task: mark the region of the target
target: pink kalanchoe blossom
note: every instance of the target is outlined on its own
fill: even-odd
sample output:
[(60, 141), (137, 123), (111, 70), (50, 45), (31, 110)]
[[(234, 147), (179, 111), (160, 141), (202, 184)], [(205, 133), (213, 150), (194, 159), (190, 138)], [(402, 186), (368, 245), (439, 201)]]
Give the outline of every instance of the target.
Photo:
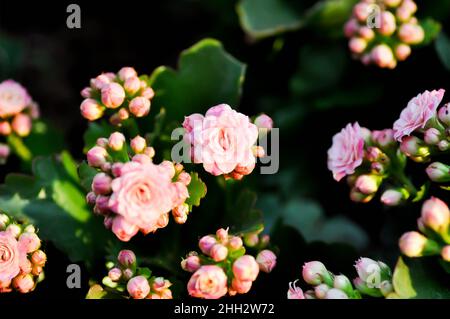
[(18, 83), (12, 80), (7, 80), (0, 83), (0, 118), (6, 118), (12, 116), (24, 110), (27, 105), (32, 101), (28, 93), (24, 87)]
[(151, 289), (147, 279), (143, 276), (136, 276), (129, 280), (127, 284), (127, 290), (130, 295), (133, 299), (143, 299), (149, 294)]
[(4, 286), (8, 283), (15, 277), (19, 274), (20, 270), (20, 261), (22, 257), (23, 253), (19, 248), (17, 240), (9, 233), (4, 231), (0, 233), (0, 286)]
[(189, 281), (187, 285), (188, 292), (190, 296), (199, 298), (210, 299), (218, 299), (226, 295), (227, 291), (227, 277), (223, 269), (215, 265), (207, 265), (199, 268), (192, 276)]
[(264, 272), (269, 273), (272, 271), (276, 264), (277, 258), (275, 254), (270, 250), (265, 249), (260, 252), (259, 253), (256, 258), (256, 260), (259, 266), (260, 270)]
[(229, 105), (221, 104), (208, 109), (204, 117), (199, 114), (193, 114), (185, 118), (183, 125), (186, 132), (184, 139), (192, 145), (192, 156), (195, 163), (202, 163), (205, 170), (210, 173), (217, 176), (232, 173), (238, 166), (247, 167), (254, 167), (255, 159), (252, 149), (258, 138), (258, 129), (256, 125), (250, 122), (247, 116), (234, 110)]
[(241, 281), (255, 281), (259, 273), (259, 266), (254, 257), (250, 255), (245, 255), (240, 257), (233, 263), (232, 270), (235, 278)]
[(11, 126), (14, 132), (19, 136), (24, 137), (30, 134), (32, 126), (32, 121), (30, 116), (22, 113), (20, 113), (15, 116), (14, 117), (12, 121)]
[(348, 125), (333, 137), (333, 143), (331, 147), (328, 151), (328, 167), (330, 171), (332, 171), (334, 179), (340, 181), (345, 176), (354, 173), (356, 168), (362, 164), (364, 152), (363, 150), (364, 142), (363, 134), (361, 128), (357, 122), (356, 123)]
[(410, 100), (406, 108), (401, 112), (400, 117), (394, 124), (393, 128), (394, 130), (394, 137), (400, 142), (404, 136), (409, 136), (414, 131), (418, 129), (423, 129), (431, 118), (436, 115), (436, 111), (443, 98), (445, 92), (444, 88), (439, 90), (427, 91), (422, 93)]
[(289, 284), (289, 288), (287, 294), (287, 298), (290, 299), (306, 299), (301, 288), (299, 288), (296, 284), (298, 280), (298, 279), (293, 282), (290, 282)]

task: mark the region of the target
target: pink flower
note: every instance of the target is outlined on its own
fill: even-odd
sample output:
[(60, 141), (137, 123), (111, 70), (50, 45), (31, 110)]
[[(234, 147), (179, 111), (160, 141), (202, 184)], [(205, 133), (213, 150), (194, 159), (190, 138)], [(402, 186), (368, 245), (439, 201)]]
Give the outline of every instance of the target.
[(124, 135), (122, 133), (118, 132), (115, 132), (111, 134), (108, 140), (108, 145), (112, 150), (116, 151), (120, 151), (123, 147), (124, 144), (126, 140)]
[(404, 136), (408, 136), (417, 129), (423, 129), (431, 118), (436, 115), (436, 111), (443, 98), (445, 92), (444, 88), (439, 90), (426, 91), (410, 100), (406, 108), (401, 112), (400, 117), (394, 124), (394, 137), (400, 142)]
[(135, 299), (144, 299), (150, 292), (150, 286), (147, 279), (143, 276), (136, 276), (129, 280), (127, 284), (127, 290), (132, 298)]
[(332, 171), (334, 179), (340, 181), (345, 176), (354, 173), (356, 168), (361, 165), (363, 158), (363, 154), (364, 140), (362, 130), (358, 123), (353, 124), (349, 124), (333, 137), (333, 143), (331, 147), (328, 151), (328, 167), (330, 171)]
[(305, 299), (302, 289), (297, 286), (296, 287), (296, 283), (298, 280), (298, 279), (293, 282), (290, 282), (289, 285), (289, 289), (287, 294), (287, 298), (290, 299)]
[(259, 273), (259, 266), (254, 257), (250, 255), (245, 255), (240, 257), (233, 263), (232, 270), (235, 277), (236, 278), (241, 281), (255, 281)]
[(199, 268), (192, 276), (189, 281), (187, 285), (188, 292), (190, 296), (199, 298), (210, 299), (218, 299), (224, 296), (227, 292), (227, 277), (224, 271), (220, 267), (213, 265), (207, 265)]
[(16, 114), (20, 112), (30, 103), (31, 103), (31, 99), (28, 93), (24, 87), (18, 83), (12, 80), (7, 80), (0, 83), (0, 117), (5, 118), (9, 117)]
[(20, 263), (21, 255), (23, 255), (19, 249), (18, 242), (10, 233), (6, 232), (0, 232), (0, 286), (11, 281), (14, 277), (18, 275), (20, 271)]
[(126, 242), (130, 240), (134, 235), (136, 235), (139, 230), (139, 227), (132, 223), (127, 221), (123, 216), (117, 216), (113, 219), (112, 226), (112, 230), (115, 235), (122, 241)]
[(14, 117), (11, 125), (14, 132), (19, 136), (24, 137), (30, 134), (32, 126), (32, 122), (30, 116), (20, 113), (15, 116)]
[(258, 132), (257, 126), (250, 122), (248, 117), (231, 109), (230, 105), (220, 104), (209, 109), (204, 117), (198, 114), (194, 114), (186, 118), (182, 125), (186, 129), (185, 140), (192, 144), (192, 156), (195, 163), (202, 163), (205, 170), (214, 175), (230, 174), (238, 166), (248, 167), (256, 161), (252, 151), (252, 146), (257, 142)]

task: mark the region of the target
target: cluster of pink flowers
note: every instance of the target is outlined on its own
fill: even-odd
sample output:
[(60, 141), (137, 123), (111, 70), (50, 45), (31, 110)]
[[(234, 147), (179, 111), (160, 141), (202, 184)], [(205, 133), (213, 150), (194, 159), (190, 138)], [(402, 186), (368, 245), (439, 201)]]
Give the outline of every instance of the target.
[(41, 241), (38, 236), (33, 225), (23, 225), (15, 222), (5, 214), (0, 214), (0, 293), (6, 293), (15, 290), (21, 293), (28, 293), (35, 289), (36, 284), (44, 278), (43, 268), (47, 258), (45, 253), (40, 249)]
[[(417, 10), (417, 6), (413, 0), (386, 0), (382, 1), (370, 0), (362, 0), (354, 6), (352, 18), (345, 24), (344, 31), (345, 35), (349, 38), (349, 47), (353, 55), (365, 64), (374, 64), (382, 68), (395, 68), (398, 61), (403, 61), (408, 58), (411, 53), (411, 46), (420, 44), (424, 41), (425, 33), (423, 29), (414, 15)], [(389, 41), (385, 40), (389, 36)]]
[(147, 115), (150, 110), (151, 100), (154, 96), (154, 91), (148, 85), (146, 81), (139, 78), (137, 72), (132, 67), (123, 67), (117, 74), (113, 73), (103, 73), (90, 81), (90, 87), (84, 88), (81, 92), (82, 97), (86, 99), (81, 104), (80, 108), (82, 116), (90, 121), (94, 121), (101, 118), (105, 115), (109, 116), (110, 123), (114, 125), (119, 125), (130, 117), (130, 114), (136, 117), (142, 117)]
[[(39, 107), (31, 98), (26, 89), (18, 83), (12, 80), (6, 80), (0, 83), (0, 135), (4, 136), (8, 136), (11, 134), (15, 134), (20, 137), (25, 137), (30, 134), (32, 127), (32, 120), (39, 117)], [(10, 151), (9, 146), (5, 144), (0, 144), (0, 161), (4, 162), (9, 155)]]
[(199, 242), (199, 247), (202, 253), (192, 252), (181, 263), (182, 268), (187, 271), (193, 273), (187, 285), (187, 289), (190, 296), (198, 298), (211, 299), (218, 299), (228, 294), (232, 296), (249, 292), (260, 271), (268, 273), (272, 271), (276, 264), (276, 256), (270, 249), (262, 249), (258, 254), (256, 258), (246, 253), (243, 240), (241, 236), (228, 235), (228, 231), (222, 228), (217, 231), (215, 235), (208, 235), (201, 238)]
[(400, 249), (405, 256), (412, 257), (418, 257), (426, 255), (441, 255), (442, 259), (447, 262), (450, 262), (450, 237), (449, 233), (450, 227), (450, 210), (446, 203), (439, 199), (434, 197), (432, 197), (423, 203), (421, 212), (421, 216), (418, 220), (418, 227), (420, 232), (415, 231), (407, 232), (400, 238), (399, 243)]
[(111, 228), (115, 235), (122, 241), (129, 241), (139, 230), (145, 234), (156, 231), (157, 229), (166, 227), (169, 221), (169, 214), (171, 210), (176, 223), (185, 223), (189, 212), (189, 205), (184, 202), (189, 196), (187, 187), (190, 183), (192, 177), (184, 171), (182, 165), (166, 161), (156, 165), (151, 161), (155, 153), (153, 147), (148, 147), (145, 139), (139, 136), (132, 139), (130, 143), (131, 154), (128, 153), (125, 136), (115, 131), (109, 138), (100, 138), (95, 146), (88, 151), (87, 156), (88, 164), (99, 171), (92, 180), (92, 191), (87, 194), (87, 202), (94, 206), (94, 212), (105, 217), (104, 221), (106, 228)]
[(289, 288), (287, 294), (287, 299), (360, 299), (362, 294), (374, 297), (378, 297), (387, 296), (393, 292), (391, 269), (384, 263), (363, 257), (356, 262), (355, 267), (358, 276), (353, 280), (353, 284), (345, 275), (336, 275), (328, 271), (323, 263), (317, 261), (313, 261), (305, 263), (302, 270), (302, 274), (303, 280), (314, 288), (304, 292), (301, 288), (297, 286), (298, 279), (293, 282), (289, 283)]
[(103, 284), (117, 293), (122, 294), (125, 290), (132, 299), (172, 299), (172, 293), (170, 289), (171, 285), (172, 285), (170, 281), (161, 277), (151, 276), (151, 271), (147, 268), (142, 268), (138, 267), (136, 257), (133, 251), (129, 250), (123, 250), (119, 252), (116, 263), (109, 263), (108, 266), (109, 270), (108, 275), (103, 280)]
[(226, 178), (230, 178), (238, 180), (251, 173), (255, 167), (256, 157), (264, 157), (264, 149), (260, 146), (255, 145), (258, 139), (259, 128), (267, 131), (271, 129), (273, 125), (271, 118), (266, 115), (261, 115), (255, 120), (255, 124), (251, 123), (249, 118), (245, 115), (234, 110), (228, 104), (220, 104), (209, 109), (204, 116), (200, 114), (193, 114), (185, 118), (183, 125), (185, 132), (184, 139), (191, 147), (191, 157), (194, 163), (201, 163), (206, 171), (216, 176), (222, 175)]
[[(334, 178), (338, 181), (348, 175), (347, 181), (352, 188), (350, 196), (352, 200), (359, 202), (366, 202), (371, 200), (384, 182), (386, 186), (380, 200), (386, 205), (393, 206), (417, 194), (415, 188), (404, 174), (406, 156), (418, 162), (428, 161), (432, 155), (444, 152), (450, 149), (448, 132), (450, 125), (449, 104), (437, 109), (444, 95), (444, 89), (436, 91), (426, 91), (411, 100), (391, 129), (387, 129), (379, 131), (371, 131), (365, 128), (361, 128), (358, 123), (348, 125), (340, 132), (333, 137), (333, 143), (328, 152), (328, 168), (332, 171)], [(436, 182), (445, 182), (450, 181), (449, 167), (445, 163), (433, 162), (426, 170), (430, 179)], [(411, 134), (423, 134), (423, 139)]]

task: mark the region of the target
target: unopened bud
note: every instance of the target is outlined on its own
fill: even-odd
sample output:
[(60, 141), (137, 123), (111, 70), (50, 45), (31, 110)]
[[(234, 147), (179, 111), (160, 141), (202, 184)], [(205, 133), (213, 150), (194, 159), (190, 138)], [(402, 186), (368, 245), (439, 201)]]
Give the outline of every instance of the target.
[(435, 162), (431, 164), (426, 168), (426, 172), (428, 176), (432, 181), (437, 182), (449, 182), (450, 180), (450, 166), (447, 165), (439, 162)]
[(446, 232), (448, 228), (450, 220), (450, 211), (447, 205), (441, 200), (435, 197), (431, 197), (430, 199), (425, 201), (422, 207), (421, 213), (421, 217), (424, 225), (428, 227), (436, 232)]
[(138, 154), (143, 152), (147, 146), (146, 139), (138, 135), (132, 139), (130, 144), (132, 149), (134, 153)]
[(276, 265), (277, 261), (277, 258), (275, 254), (270, 250), (265, 249), (267, 250), (263, 250), (257, 255), (256, 260), (259, 266), (260, 270), (266, 273), (270, 273)]
[(136, 257), (133, 251), (129, 250), (121, 250), (118, 255), (118, 261), (123, 267), (128, 268), (133, 266), (136, 262)]
[(450, 103), (448, 103), (440, 108), (438, 112), (438, 117), (440, 121), (444, 124), (448, 126), (450, 126)]
[(324, 264), (318, 261), (312, 261), (304, 264), (302, 271), (302, 276), (306, 283), (313, 285), (318, 285), (324, 282), (324, 279), (330, 277), (330, 276)]
[(115, 132), (111, 134), (108, 141), (108, 145), (112, 150), (116, 151), (120, 151), (123, 147), (125, 143), (125, 137), (122, 133), (118, 132)]
[(399, 241), (400, 250), (401, 250), (403, 254), (409, 257), (420, 257), (425, 247), (427, 242), (427, 238), (417, 232), (413, 231), (412, 232), (408, 232), (402, 235)]

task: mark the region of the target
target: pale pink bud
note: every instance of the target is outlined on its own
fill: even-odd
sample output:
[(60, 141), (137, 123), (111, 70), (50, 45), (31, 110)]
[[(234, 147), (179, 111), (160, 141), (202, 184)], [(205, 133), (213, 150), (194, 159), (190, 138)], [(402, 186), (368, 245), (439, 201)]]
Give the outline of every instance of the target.
[(118, 268), (112, 268), (108, 273), (108, 277), (114, 282), (119, 280), (120, 279), (122, 275), (122, 271)]
[(123, 121), (129, 118), (129, 113), (127, 109), (123, 108), (121, 108), (117, 113), (118, 120)]
[(152, 162), (151, 158), (146, 155), (142, 154), (137, 154), (132, 157), (132, 161), (135, 162), (143, 164), (147, 164), (152, 163)]
[(345, 23), (344, 28), (344, 33), (347, 38), (349, 38), (353, 36), (358, 30), (359, 28), (359, 24), (357, 20), (352, 18)]
[(114, 163), (111, 168), (111, 173), (116, 177), (120, 177), (121, 175), (121, 170), (123, 166), (123, 163), (121, 163), (117, 162), (119, 163)]
[(302, 271), (302, 275), (305, 282), (312, 285), (318, 285), (322, 283), (325, 276), (328, 276), (328, 272), (324, 264), (318, 261), (312, 261), (304, 264)]
[(151, 100), (154, 96), (155, 94), (152, 88), (148, 87), (149, 88), (146, 88), (142, 91), (141, 96), (149, 100)]
[(325, 284), (321, 284), (314, 287), (314, 291), (316, 298), (321, 299), (325, 299), (327, 293), (330, 288)]
[(123, 266), (127, 268), (132, 267), (136, 262), (136, 257), (133, 251), (129, 250), (121, 250), (118, 255), (118, 262)]
[(243, 246), (243, 242), (241, 238), (237, 236), (233, 236), (229, 239), (228, 244), (228, 245), (231, 250), (235, 250), (239, 249)]
[(31, 259), (32, 263), (39, 266), (43, 267), (45, 265), (47, 258), (46, 254), (41, 250), (37, 250), (32, 254)]
[(194, 272), (198, 269), (199, 269), (201, 265), (199, 256), (193, 255), (188, 257), (181, 262), (181, 266), (183, 270), (190, 272)]
[(6, 233), (7, 232), (13, 236), (13, 237), (18, 238), (19, 235), (21, 234), (22, 230), (20, 226), (16, 224), (9, 224), (6, 229)]
[(211, 257), (214, 261), (219, 262), (225, 260), (228, 254), (228, 250), (224, 245), (220, 244), (214, 244), (216, 245), (212, 246), (209, 253)]
[(24, 229), (24, 232), (33, 233), (37, 232), (36, 231), (35, 227), (31, 224), (27, 225)]
[(112, 165), (110, 162), (105, 162), (107, 163), (103, 163), (100, 168), (101, 170), (101, 171), (109, 173), (111, 169)]
[(4, 162), (6, 160), (10, 153), (10, 149), (8, 145), (1, 143), (0, 144), (0, 162)]
[(450, 245), (447, 245), (443, 247), (441, 251), (441, 255), (444, 260), (444, 261), (449, 262), (450, 262)]
[(202, 252), (208, 256), (211, 249), (217, 242), (215, 238), (209, 235), (202, 237), (199, 242), (199, 247)]
[(174, 208), (173, 208), (172, 212), (175, 218), (176, 217), (182, 217), (187, 215), (189, 211), (189, 205), (187, 204), (183, 204), (179, 205)]
[(123, 278), (127, 280), (130, 280), (128, 279), (132, 278), (133, 274), (133, 271), (129, 268), (125, 269), (124, 269), (122, 273), (123, 274)]
[(450, 143), (446, 140), (442, 140), (437, 144), (437, 148), (438, 147), (440, 151), (446, 151), (450, 149)]
[(349, 43), (349, 47), (352, 52), (357, 54), (361, 54), (365, 50), (367, 46), (367, 42), (365, 39), (358, 37), (354, 37), (350, 39)]
[(240, 257), (233, 263), (232, 270), (234, 275), (237, 280), (242, 281), (254, 281), (257, 277), (259, 273), (259, 266), (254, 257), (249, 255), (245, 255)]
[(432, 181), (437, 182), (449, 182), (450, 180), (450, 166), (447, 165), (439, 162), (435, 162), (431, 164), (426, 168), (426, 172), (428, 176)]
[(389, 189), (384, 192), (381, 197), (381, 201), (384, 205), (389, 206), (396, 206), (400, 204), (403, 201), (404, 197), (403, 193), (401, 191), (394, 189)]
[(438, 129), (434, 128), (430, 128), (425, 131), (424, 138), (425, 142), (430, 145), (435, 145), (439, 143), (440, 139), (440, 135), (441, 135)]
[(293, 282), (290, 282), (289, 285), (289, 289), (287, 293), (287, 298), (290, 299), (305, 299), (302, 289), (297, 286), (296, 283), (298, 280), (298, 279)]
[(231, 286), (233, 290), (240, 294), (244, 294), (249, 292), (251, 288), (252, 284), (252, 281), (241, 281), (234, 278), (232, 281), (232, 282)]
[(423, 141), (418, 138), (414, 136), (406, 136), (402, 141), (400, 145), (400, 150), (404, 153), (410, 156), (428, 156), (429, 154), (429, 149), (423, 145)]
[(424, 39), (425, 35), (423, 28), (419, 25), (415, 24), (407, 23), (405, 24), (401, 25), (399, 30), (398, 35), (401, 41), (407, 44), (417, 44), (421, 43)]
[(115, 132), (111, 134), (108, 141), (108, 145), (112, 150), (116, 151), (120, 151), (123, 147), (126, 140), (124, 135), (122, 133), (118, 132)]
[(113, 82), (106, 85), (101, 89), (101, 98), (102, 102), (106, 107), (111, 108), (116, 108), (120, 106), (124, 101), (125, 97), (125, 92), (123, 88), (120, 84), (116, 83)]
[(118, 76), (120, 80), (124, 81), (131, 77), (136, 77), (137, 75), (137, 73), (134, 68), (130, 67), (124, 67), (120, 69), (118, 73)]
[(157, 222), (157, 225), (155, 225), (159, 228), (163, 228), (167, 226), (169, 222), (169, 214), (164, 214), (160, 216)]
[(30, 116), (20, 113), (14, 117), (11, 125), (14, 132), (19, 136), (23, 137), (28, 135), (31, 131), (32, 125), (32, 121), (30, 117)]
[(27, 293), (31, 291), (34, 287), (35, 284), (32, 275), (28, 274), (20, 274), (14, 278), (12, 282), (15, 289), (22, 293)]
[(448, 126), (450, 126), (450, 103), (448, 103), (440, 108), (438, 112), (438, 116), (440, 121), (444, 124)]
[(363, 194), (368, 195), (370, 195), (376, 193), (381, 182), (381, 177), (373, 175), (362, 175), (357, 178), (355, 185), (356, 189)]
[(216, 233), (217, 239), (222, 243), (227, 243), (228, 239), (228, 229), (221, 228), (216, 231)]
[(404, 61), (405, 60), (410, 56), (411, 52), (411, 48), (409, 45), (405, 44), (400, 44), (396, 46), (395, 50), (395, 54), (396, 58), (400, 61)]
[(411, 231), (406, 233), (402, 235), (399, 241), (399, 245), (401, 252), (405, 255), (409, 257), (419, 257), (421, 256), (427, 242), (427, 238), (421, 234), (415, 231)]
[(273, 122), (272, 118), (265, 114), (261, 114), (255, 119), (254, 123), (258, 128), (263, 129), (271, 130), (273, 127)]
[(95, 100), (90, 98), (83, 100), (83, 101), (80, 106), (81, 113), (83, 117), (90, 121), (93, 121), (98, 119), (101, 118), (104, 112), (104, 108)]
[(180, 182), (184, 185), (186, 186), (190, 184), (191, 180), (191, 177), (189, 173), (185, 172), (181, 172), (178, 177), (178, 182)]
[(417, 10), (417, 6), (414, 2), (409, 0), (405, 0), (400, 7), (397, 8), (396, 13), (397, 18), (402, 22), (405, 22), (409, 20), (411, 21), (412, 20), (412, 16)]
[(371, 52), (371, 57), (372, 61), (380, 67), (382, 68), (391, 67), (395, 60), (393, 53), (390, 47), (385, 44), (381, 44), (374, 47)]
[(6, 136), (10, 134), (12, 130), (10, 123), (7, 121), (1, 121), (0, 124), (0, 135), (2, 135)]
[(124, 83), (124, 88), (127, 93), (132, 95), (136, 93), (140, 88), (140, 81), (138, 77), (134, 76), (127, 78)]
[(81, 96), (84, 98), (90, 98), (92, 93), (92, 88), (88, 87), (85, 87), (81, 92)]
[(267, 250), (263, 250), (257, 255), (256, 260), (259, 266), (259, 269), (264, 272), (269, 273), (272, 271), (276, 264), (277, 260), (277, 258), (275, 254), (270, 250), (265, 249)]
[(97, 174), (96, 174), (92, 182), (92, 189), (95, 193), (96, 194), (106, 195), (110, 193), (111, 191), (111, 186), (112, 178), (106, 174), (102, 172), (101, 172)]
[(349, 299), (345, 292), (339, 289), (333, 288), (332, 288), (328, 290), (326, 294), (325, 299)]
[(153, 290), (157, 292), (161, 292), (167, 288), (170, 287), (171, 283), (167, 280), (166, 280), (162, 277), (158, 277), (154, 279), (151, 287), (152, 289)]
[(375, 36), (375, 32), (370, 28), (366, 26), (364, 26), (359, 29), (359, 33), (360, 37), (368, 41), (372, 40)]
[(32, 272), (33, 265), (32, 264), (28, 259), (24, 259), (20, 264), (20, 268), (23, 273), (27, 274)]
[(146, 139), (138, 135), (132, 139), (130, 144), (132, 149), (134, 153), (142, 153), (145, 149), (147, 146)]
[(360, 2), (354, 6), (353, 12), (356, 18), (361, 22), (366, 22), (366, 21), (370, 14), (370, 8), (369, 4), (362, 2)]
[(437, 232), (446, 231), (448, 227), (450, 220), (450, 212), (448, 206), (441, 200), (435, 197), (431, 197), (430, 199), (425, 201), (422, 207), (421, 216), (423, 223), (428, 227), (432, 229)]
[(87, 160), (89, 165), (93, 167), (99, 167), (106, 162), (106, 158), (108, 155), (107, 151), (103, 147), (95, 146), (89, 150), (87, 154)]
[(142, 117), (148, 114), (150, 110), (150, 101), (144, 97), (136, 97), (131, 100), (131, 101), (129, 105), (129, 109), (131, 113), (137, 117)]
[(388, 11), (385, 11), (381, 13), (381, 26), (379, 30), (379, 31), (382, 35), (389, 36), (391, 35), (395, 32), (396, 28), (396, 21), (395, 17), (392, 13)]
[(106, 74), (102, 74), (91, 80), (91, 86), (95, 89), (101, 90), (104, 87), (111, 82), (111, 80)]
[(117, 215), (114, 219), (112, 225), (112, 230), (115, 235), (122, 241), (126, 242), (130, 240), (139, 230), (139, 228), (134, 224), (132, 224), (127, 221), (121, 216)]
[(30, 233), (26, 232), (27, 233), (22, 233), (19, 238), (19, 248), (20, 248), (27, 253), (31, 253), (39, 249), (41, 245), (41, 242), (38, 236), (34, 233)]
[(150, 286), (147, 279), (143, 276), (137, 276), (132, 278), (131, 278), (127, 284), (127, 290), (130, 295), (133, 299), (144, 299), (150, 292)]

